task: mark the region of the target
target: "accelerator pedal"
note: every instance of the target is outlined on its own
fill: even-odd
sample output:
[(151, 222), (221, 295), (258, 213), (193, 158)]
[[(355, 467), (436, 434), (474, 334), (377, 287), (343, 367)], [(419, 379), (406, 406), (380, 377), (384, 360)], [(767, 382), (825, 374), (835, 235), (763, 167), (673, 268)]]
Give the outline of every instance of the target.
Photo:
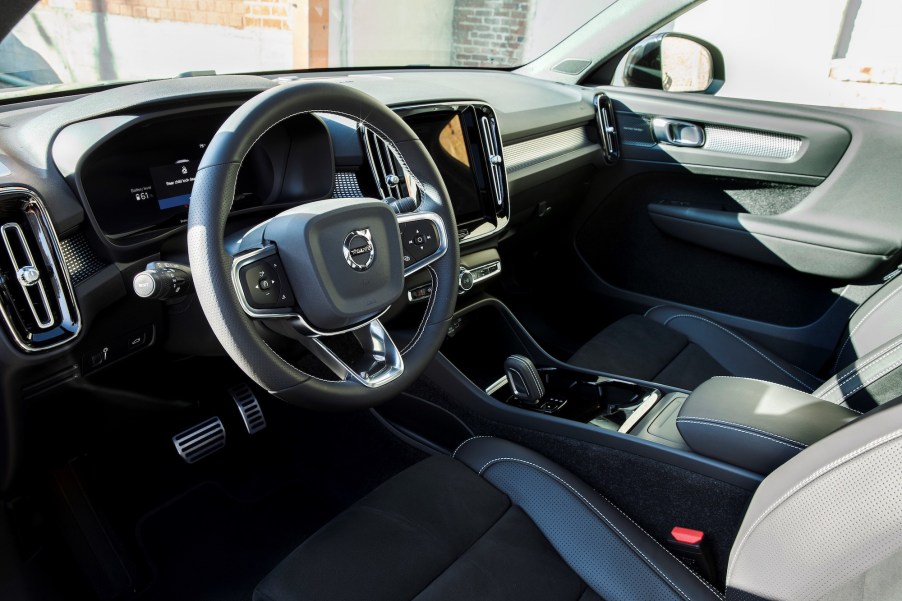
[(252, 389), (247, 384), (241, 383), (229, 389), (229, 393), (234, 401), (242, 418), (248, 434), (254, 434), (262, 430), (266, 427), (266, 421), (259, 402)]
[(172, 439), (178, 453), (187, 463), (192, 464), (218, 451), (224, 447), (226, 442), (226, 432), (221, 420), (217, 417), (213, 417), (176, 435)]

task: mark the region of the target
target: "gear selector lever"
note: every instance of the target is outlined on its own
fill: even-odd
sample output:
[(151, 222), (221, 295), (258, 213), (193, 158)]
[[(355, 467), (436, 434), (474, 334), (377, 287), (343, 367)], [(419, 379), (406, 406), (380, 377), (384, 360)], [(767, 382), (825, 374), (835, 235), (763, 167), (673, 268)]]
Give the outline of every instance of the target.
[(514, 395), (523, 405), (538, 405), (545, 394), (545, 388), (540, 375), (534, 363), (528, 358), (521, 355), (512, 355), (504, 361), (504, 370)]

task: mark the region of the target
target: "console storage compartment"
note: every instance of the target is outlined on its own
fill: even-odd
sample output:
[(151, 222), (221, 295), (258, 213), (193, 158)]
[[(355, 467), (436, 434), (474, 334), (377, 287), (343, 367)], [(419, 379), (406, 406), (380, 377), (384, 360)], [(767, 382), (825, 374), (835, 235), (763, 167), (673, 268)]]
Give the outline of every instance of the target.
[(768, 474), (807, 447), (858, 417), (857, 412), (803, 392), (773, 383), (734, 377), (716, 377), (703, 383), (685, 400), (676, 417), (676, 426), (686, 444), (696, 453), (762, 474)]

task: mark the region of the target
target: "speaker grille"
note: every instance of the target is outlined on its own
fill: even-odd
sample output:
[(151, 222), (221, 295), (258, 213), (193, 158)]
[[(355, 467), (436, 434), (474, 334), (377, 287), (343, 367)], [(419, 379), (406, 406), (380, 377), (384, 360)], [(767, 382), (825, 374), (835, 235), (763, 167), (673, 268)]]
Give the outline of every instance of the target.
[(98, 257), (90, 246), (84, 233), (79, 232), (60, 241), (60, 247), (64, 261), (68, 269), (72, 283), (76, 286), (89, 278), (108, 265)]
[(335, 181), (333, 195), (334, 198), (361, 198), (363, 196), (356, 173), (352, 171), (335, 172)]
[(572, 75), (576, 75), (584, 71), (591, 63), (591, 61), (584, 59), (565, 59), (553, 67), (552, 71)]
[(705, 150), (765, 158), (786, 159), (793, 157), (799, 150), (801, 146), (801, 139), (797, 137), (781, 134), (748, 130), (717, 125), (707, 125), (705, 129), (706, 137)]

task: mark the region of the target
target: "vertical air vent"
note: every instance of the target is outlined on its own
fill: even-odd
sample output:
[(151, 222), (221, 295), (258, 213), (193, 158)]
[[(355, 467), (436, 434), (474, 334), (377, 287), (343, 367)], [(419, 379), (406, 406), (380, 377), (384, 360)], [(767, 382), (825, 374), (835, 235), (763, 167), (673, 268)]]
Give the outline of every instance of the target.
[(480, 127), (481, 139), (487, 160), (492, 184), (492, 191), (496, 207), (503, 207), (506, 201), (506, 193), (507, 189), (505, 168), (503, 163), (502, 146), (496, 120), (493, 116), (481, 116), (480, 121)]
[(595, 97), (596, 119), (599, 132), (599, 136), (605, 161), (609, 164), (615, 163), (620, 157), (620, 145), (613, 104), (610, 98), (604, 94), (599, 94)]
[(361, 125), (360, 127), (369, 161), (375, 180), (378, 191), (383, 199), (391, 197), (398, 199), (410, 196), (411, 184), (410, 173), (403, 167), (401, 162), (389, 143), (380, 136), (368, 128)]
[(76, 336), (81, 325), (73, 291), (62, 257), (58, 241), (43, 205), (33, 192), (22, 188), (0, 189), (0, 311), (11, 336), (20, 348), (27, 351), (39, 351), (63, 344)]

